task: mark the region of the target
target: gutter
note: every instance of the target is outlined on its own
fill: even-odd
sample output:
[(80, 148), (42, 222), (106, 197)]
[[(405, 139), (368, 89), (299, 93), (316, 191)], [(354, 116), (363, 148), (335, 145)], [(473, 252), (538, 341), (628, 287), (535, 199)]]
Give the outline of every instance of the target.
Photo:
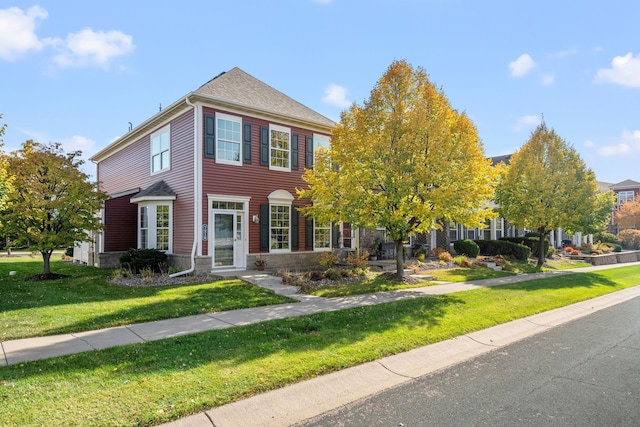
[(186, 104), (193, 107), (194, 115), (193, 124), (194, 122), (194, 215), (193, 244), (191, 254), (191, 267), (187, 270), (182, 271), (169, 275), (171, 278), (189, 274), (195, 271), (195, 258), (198, 246), (199, 226), (201, 219), (201, 199), (199, 167), (201, 163), (199, 160), (200, 147), (199, 140), (200, 136), (199, 127), (199, 118), (200, 116), (197, 105), (192, 103), (189, 99), (191, 93), (184, 98)]

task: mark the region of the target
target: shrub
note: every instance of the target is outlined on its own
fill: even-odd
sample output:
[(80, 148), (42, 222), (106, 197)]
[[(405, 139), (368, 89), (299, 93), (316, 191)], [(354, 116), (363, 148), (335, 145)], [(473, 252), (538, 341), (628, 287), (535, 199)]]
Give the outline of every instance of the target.
[(603, 233), (598, 233), (594, 235), (594, 239), (603, 243), (611, 243), (619, 245), (620, 241), (616, 235), (612, 233), (602, 232)]
[(319, 257), (318, 261), (321, 266), (325, 268), (329, 268), (334, 266), (334, 265), (338, 264), (339, 260), (339, 256), (332, 252), (323, 252)]
[(458, 240), (454, 242), (454, 248), (457, 253), (463, 255), (474, 258), (477, 257), (480, 252), (480, 249), (477, 243), (469, 239), (463, 240)]
[(439, 258), (442, 253), (449, 253), (444, 248), (436, 247), (430, 251), (431, 256), (436, 257), (434, 258)]
[(632, 229), (622, 230), (618, 235), (618, 238), (621, 243), (623, 248), (630, 249), (640, 249), (640, 230)]
[(330, 268), (325, 271), (324, 275), (327, 279), (332, 280), (340, 280), (344, 277), (340, 269), (334, 268)]
[(359, 256), (357, 251), (349, 252), (348, 256), (346, 257), (345, 262), (353, 268), (363, 267), (367, 265), (367, 263), (370, 253), (366, 250)]
[(507, 256), (512, 257), (518, 260), (527, 260), (531, 254), (531, 249), (527, 246), (502, 239), (500, 240), (475, 240), (474, 242), (479, 246), (481, 254), (485, 256)]
[(611, 248), (612, 250), (612, 252), (621, 252), (622, 248), (623, 247), (619, 244), (608, 242), (604, 243), (602, 243), (603, 246), (607, 246)]
[(135, 273), (139, 273), (145, 269), (149, 269), (155, 272), (161, 272), (165, 264), (167, 255), (162, 251), (155, 249), (130, 249), (120, 257), (120, 261), (123, 268), (128, 269)]
[[(539, 240), (538, 233), (527, 233), (526, 237), (505, 237), (498, 239), (500, 240), (525, 245), (530, 248), (531, 252), (530, 256), (534, 257), (538, 257)], [(549, 250), (549, 241), (545, 239), (544, 248), (545, 255)]]
[(73, 257), (74, 249), (73, 247), (67, 247), (65, 251), (65, 256), (68, 257)]
[(459, 255), (453, 258), (453, 262), (460, 267), (470, 267), (473, 265), (472, 264), (465, 255)]
[(444, 252), (440, 252), (438, 256), (439, 260), (445, 262), (449, 262), (453, 261), (453, 257), (452, 256), (449, 252), (443, 251)]

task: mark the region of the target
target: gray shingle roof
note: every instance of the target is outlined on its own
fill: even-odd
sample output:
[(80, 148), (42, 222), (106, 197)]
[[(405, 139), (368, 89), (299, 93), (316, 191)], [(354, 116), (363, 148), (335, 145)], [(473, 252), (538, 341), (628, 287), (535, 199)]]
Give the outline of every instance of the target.
[(195, 93), (205, 95), (217, 99), (238, 104), (267, 112), (299, 119), (333, 127), (335, 122), (307, 107), (268, 85), (248, 74), (236, 66), (229, 71), (222, 73), (197, 89)]
[(163, 179), (153, 184), (144, 190), (141, 191), (132, 197), (132, 199), (136, 199), (146, 197), (176, 197), (176, 194), (167, 183)]
[(610, 187), (615, 190), (616, 189), (636, 188), (640, 188), (640, 183), (632, 180), (626, 180), (615, 184)]

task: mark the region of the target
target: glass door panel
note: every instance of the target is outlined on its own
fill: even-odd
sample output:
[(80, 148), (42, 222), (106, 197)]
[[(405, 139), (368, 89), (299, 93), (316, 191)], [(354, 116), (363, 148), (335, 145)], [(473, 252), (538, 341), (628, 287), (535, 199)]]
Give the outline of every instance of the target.
[(232, 213), (228, 214), (222, 213), (214, 213), (214, 267), (234, 266), (234, 246), (235, 234), (234, 229), (235, 215)]

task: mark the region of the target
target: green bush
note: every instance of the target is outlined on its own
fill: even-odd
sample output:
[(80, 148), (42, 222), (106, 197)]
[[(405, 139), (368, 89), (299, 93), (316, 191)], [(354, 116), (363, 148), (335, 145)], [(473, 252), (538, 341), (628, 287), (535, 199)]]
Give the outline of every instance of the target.
[(612, 252), (621, 252), (622, 250), (622, 246), (619, 244), (614, 243), (610, 242), (603, 242), (603, 244), (612, 248)]
[(67, 247), (65, 251), (65, 256), (68, 257), (73, 257), (74, 249), (73, 247)]
[(474, 258), (479, 254), (480, 250), (479, 246), (473, 240), (467, 239), (462, 240), (458, 240), (454, 242), (454, 249), (458, 254), (463, 255)]
[(612, 243), (618, 245), (621, 243), (617, 236), (612, 233), (602, 232), (594, 235), (594, 241), (599, 241), (603, 243)]
[(632, 229), (627, 229), (622, 231), (617, 235), (622, 244), (623, 248), (630, 249), (640, 249), (640, 230)]
[(531, 250), (528, 246), (504, 240), (475, 240), (474, 242), (479, 246), (481, 255), (488, 256), (495, 256), (499, 255), (512, 257), (519, 260), (527, 260), (531, 254)]
[(155, 249), (130, 249), (120, 257), (121, 266), (132, 271), (134, 273), (139, 273), (143, 270), (149, 269), (155, 272), (161, 272), (165, 266), (167, 255), (162, 251)]
[[(514, 243), (525, 245), (530, 248), (532, 257), (537, 258), (538, 256), (539, 240), (538, 233), (530, 232), (524, 237), (506, 237), (500, 238), (500, 240), (507, 241)], [(549, 248), (550, 244), (548, 240), (545, 239), (544, 248), (545, 255), (549, 252)]]

